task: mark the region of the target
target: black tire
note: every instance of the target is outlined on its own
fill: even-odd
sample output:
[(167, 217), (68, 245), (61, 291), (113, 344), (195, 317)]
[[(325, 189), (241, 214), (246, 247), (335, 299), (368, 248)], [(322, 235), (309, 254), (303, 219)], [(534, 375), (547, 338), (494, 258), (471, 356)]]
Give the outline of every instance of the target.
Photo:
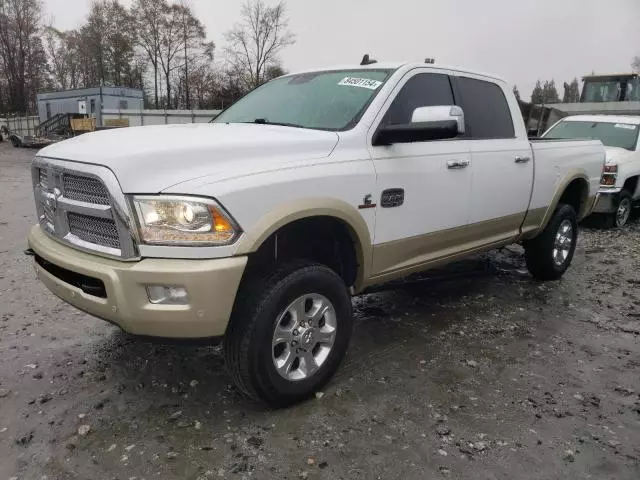
[[(573, 206), (566, 204), (559, 204), (551, 219), (543, 231), (536, 237), (524, 243), (526, 264), (529, 271), (537, 280), (555, 280), (560, 278), (568, 268), (574, 255), (578, 233), (577, 216)], [(560, 262), (556, 261), (559, 257), (554, 258), (554, 254), (556, 243), (556, 238), (561, 227), (571, 224), (571, 233), (570, 237), (571, 241), (566, 258)]]
[[(226, 365), (229, 372), (238, 388), (253, 399), (264, 402), (273, 407), (284, 407), (301, 401), (311, 396), (327, 383), (337, 370), (347, 351), (353, 324), (351, 299), (344, 282), (338, 275), (325, 266), (305, 261), (291, 261), (270, 272), (250, 273), (239, 290), (231, 320), (225, 338), (224, 345)], [(280, 375), (274, 364), (272, 343), (277, 321), (291, 303), (303, 296), (317, 293), (329, 300), (335, 310), (336, 334), (330, 352), (316, 373), (307, 378), (299, 380), (290, 380)]]
[[(608, 224), (613, 227), (620, 228), (626, 225), (630, 217), (633, 206), (632, 197), (631, 193), (628, 190), (624, 189), (618, 194), (616, 205), (616, 212), (610, 215), (610, 219)], [(624, 214), (620, 211), (623, 205), (627, 212)]]

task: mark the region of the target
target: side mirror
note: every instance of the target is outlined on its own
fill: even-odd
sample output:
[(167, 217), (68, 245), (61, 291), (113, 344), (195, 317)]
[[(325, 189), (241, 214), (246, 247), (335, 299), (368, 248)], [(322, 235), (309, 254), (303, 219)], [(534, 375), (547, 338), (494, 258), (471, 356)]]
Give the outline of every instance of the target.
[(373, 146), (390, 145), (396, 143), (404, 143), (451, 139), (465, 132), (464, 114), (461, 108), (457, 106), (432, 106), (415, 108), (410, 123), (397, 125), (389, 125), (379, 128), (373, 140)]

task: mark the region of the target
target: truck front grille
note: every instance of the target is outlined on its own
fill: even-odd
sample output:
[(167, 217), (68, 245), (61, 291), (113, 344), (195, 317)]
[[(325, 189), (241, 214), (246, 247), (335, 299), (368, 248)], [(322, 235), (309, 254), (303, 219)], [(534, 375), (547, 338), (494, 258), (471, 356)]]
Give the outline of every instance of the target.
[(42, 187), (46, 189), (48, 188), (48, 178), (47, 171), (44, 169), (38, 169), (39, 177), (39, 182)]
[(125, 198), (113, 173), (104, 167), (36, 157), (32, 172), (37, 211), (40, 224), (48, 234), (76, 248), (96, 252), (106, 256), (128, 259), (136, 259), (137, 249), (130, 227), (131, 223)]
[(75, 213), (69, 212), (67, 216), (69, 227), (69, 232), (84, 241), (94, 244), (101, 245), (116, 249), (120, 249), (120, 241), (117, 227), (114, 221), (110, 219), (106, 219)]
[(109, 194), (104, 185), (97, 179), (88, 177), (65, 173), (63, 177), (64, 194), (66, 198), (73, 200), (102, 205), (109, 205)]
[(41, 207), (43, 208), (43, 212), (44, 220), (48, 223), (48, 227), (52, 230), (55, 230), (54, 221), (55, 221), (54, 216), (54, 214), (49, 207), (45, 204)]

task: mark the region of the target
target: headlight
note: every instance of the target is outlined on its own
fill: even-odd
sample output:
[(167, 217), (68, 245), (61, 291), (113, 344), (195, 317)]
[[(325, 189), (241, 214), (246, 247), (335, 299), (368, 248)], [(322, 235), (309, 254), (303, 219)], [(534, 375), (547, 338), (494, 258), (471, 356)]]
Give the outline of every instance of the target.
[(615, 186), (617, 178), (617, 174), (618, 168), (617, 164), (605, 164), (603, 168), (601, 179), (601, 185), (606, 186)]
[(233, 219), (212, 199), (192, 197), (162, 196), (134, 196), (132, 200), (138, 220), (141, 241), (148, 244), (179, 245), (226, 245), (234, 242), (241, 231)]

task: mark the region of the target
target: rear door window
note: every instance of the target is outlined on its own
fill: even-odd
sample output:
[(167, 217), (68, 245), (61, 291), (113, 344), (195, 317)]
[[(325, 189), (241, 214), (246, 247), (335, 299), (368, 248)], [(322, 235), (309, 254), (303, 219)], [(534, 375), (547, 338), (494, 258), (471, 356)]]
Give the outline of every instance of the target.
[(492, 82), (463, 77), (457, 77), (457, 83), (460, 97), (458, 102), (464, 111), (467, 134), (468, 138), (479, 139), (515, 138), (515, 134), (512, 116), (505, 96), (500, 86)]

